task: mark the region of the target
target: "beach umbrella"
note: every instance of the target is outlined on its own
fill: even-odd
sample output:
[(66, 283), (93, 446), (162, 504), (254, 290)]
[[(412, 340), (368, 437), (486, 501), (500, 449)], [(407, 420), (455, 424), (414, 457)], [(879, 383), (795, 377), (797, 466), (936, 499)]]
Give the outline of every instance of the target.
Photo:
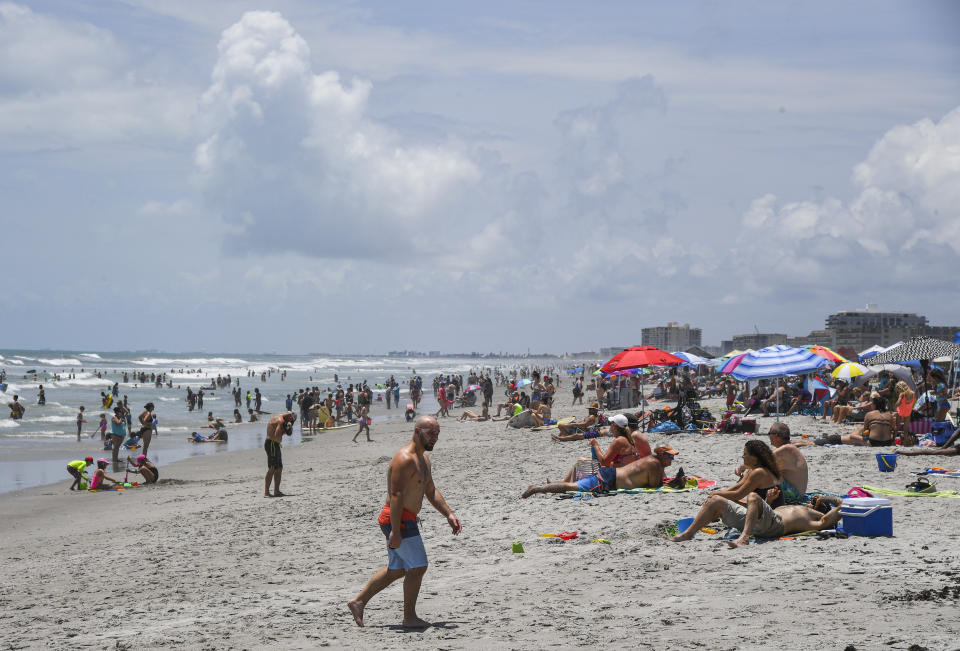
[(817, 369), (828, 363), (826, 359), (807, 350), (784, 345), (777, 345), (764, 348), (745, 355), (730, 373), (738, 380), (760, 379), (780, 377), (788, 375), (799, 375), (808, 373)]
[(871, 366), (892, 363), (900, 363), (910, 361), (918, 361), (922, 363), (941, 357), (951, 357), (956, 354), (960, 353), (960, 345), (924, 336), (910, 338), (904, 343), (872, 356), (866, 363)]
[(515, 384), (516, 388), (519, 388), (532, 384), (533, 380), (530, 378), (525, 378), (520, 380)]
[(724, 373), (731, 373), (741, 362), (749, 353), (742, 353), (738, 355), (727, 360), (721, 366), (720, 364), (719, 372)]
[(609, 373), (615, 370), (653, 366), (676, 366), (686, 361), (667, 352), (651, 346), (635, 346), (621, 351), (602, 366), (600, 370), (605, 373)]
[(882, 364), (882, 365), (871, 367), (881, 371), (887, 371), (899, 379), (904, 381), (913, 388), (915, 388), (915, 384), (911, 370), (905, 366), (896, 364)]
[(710, 360), (691, 353), (679, 352), (674, 352), (673, 355), (683, 360), (691, 365), (697, 366), (710, 364)]
[(469, 385), (465, 387), (464, 391), (467, 392), (473, 391), (481, 389), (480, 385), (474, 385), (476, 384), (472, 385)]
[(583, 367), (579, 367), (577, 368), (569, 369), (566, 371), (568, 374), (572, 374), (581, 373), (584, 371)]
[(868, 368), (860, 364), (851, 362), (847, 362), (837, 366), (831, 373), (832, 377), (836, 379), (841, 379), (849, 382), (851, 380), (868, 372)]
[[(788, 375), (800, 375), (812, 372), (828, 363), (827, 359), (815, 354), (810, 351), (785, 345), (777, 345), (764, 348), (745, 355), (730, 373), (735, 379), (742, 380), (777, 378), (777, 388), (779, 388), (779, 378)], [(779, 391), (777, 391), (777, 410), (779, 414)]]
[(830, 348), (818, 345), (804, 347), (815, 354), (825, 358), (831, 362), (840, 363), (845, 363), (849, 361), (832, 350)]
[[(606, 374), (614, 371), (653, 366), (675, 366), (685, 362), (680, 358), (651, 346), (635, 346), (621, 351), (599, 369)], [(641, 375), (640, 403), (641, 409), (645, 405), (643, 375)]]

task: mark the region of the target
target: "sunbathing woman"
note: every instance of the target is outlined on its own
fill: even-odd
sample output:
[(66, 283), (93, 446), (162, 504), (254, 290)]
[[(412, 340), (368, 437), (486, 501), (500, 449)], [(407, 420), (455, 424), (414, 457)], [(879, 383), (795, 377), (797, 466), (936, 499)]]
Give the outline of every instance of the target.
[(478, 415), (470, 410), (465, 410), (457, 420), (461, 422), (466, 420), (479, 421), (485, 421), (490, 420), (489, 410), (487, 404), (483, 402), (481, 414)]
[[(781, 520), (772, 510), (785, 504), (779, 489), (780, 473), (772, 451), (764, 441), (752, 440), (746, 443), (742, 457), (746, 470), (740, 480), (726, 489), (712, 491), (692, 523), (686, 530), (669, 539), (674, 542), (688, 541), (705, 525), (720, 518), (726, 526), (744, 531), (747, 518), (748, 506), (754, 504), (752, 511), (760, 511), (756, 521), (750, 525), (754, 534), (763, 537), (777, 538), (782, 535), (783, 527)], [(776, 496), (767, 502), (767, 493), (774, 489)]]

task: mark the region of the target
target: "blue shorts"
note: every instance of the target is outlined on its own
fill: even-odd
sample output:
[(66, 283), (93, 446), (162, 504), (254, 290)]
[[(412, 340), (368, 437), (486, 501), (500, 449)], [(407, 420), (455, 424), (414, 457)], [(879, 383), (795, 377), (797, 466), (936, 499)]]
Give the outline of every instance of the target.
[(381, 525), (381, 530), (388, 541), (388, 562), (387, 569), (392, 570), (408, 570), (428, 566), (426, 551), (416, 521), (403, 521), (402, 526), (402, 542), (399, 548), (389, 548), (389, 538), (392, 528), (390, 524)]
[(602, 490), (611, 491), (616, 490), (616, 469), (604, 466), (599, 468), (598, 473), (582, 479), (577, 482), (578, 488), (581, 492), (592, 492), (598, 489)]

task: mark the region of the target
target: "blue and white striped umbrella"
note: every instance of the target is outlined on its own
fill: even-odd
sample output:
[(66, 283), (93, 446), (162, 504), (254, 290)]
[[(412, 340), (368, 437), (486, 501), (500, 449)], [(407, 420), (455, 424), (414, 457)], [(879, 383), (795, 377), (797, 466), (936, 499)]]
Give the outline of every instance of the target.
[(777, 345), (760, 349), (744, 356), (741, 362), (730, 374), (738, 380), (769, 378), (809, 373), (829, 363), (827, 359), (806, 350), (784, 345)]
[(712, 361), (702, 357), (691, 353), (681, 352), (674, 352), (673, 355), (682, 359), (690, 365), (692, 366), (707, 365)]

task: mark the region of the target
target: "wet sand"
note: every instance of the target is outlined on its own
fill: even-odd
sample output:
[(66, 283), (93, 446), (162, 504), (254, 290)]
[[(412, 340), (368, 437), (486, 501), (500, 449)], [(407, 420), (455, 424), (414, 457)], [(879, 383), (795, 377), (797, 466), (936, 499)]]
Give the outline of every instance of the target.
[[(452, 536), (444, 519), (425, 503), (422, 530), (431, 563), (423, 584), (417, 613), (438, 626), (417, 632), (401, 630), (401, 589), (398, 582), (377, 596), (366, 609), (366, 628), (357, 628), (345, 604), (386, 560), (385, 543), (375, 519), (385, 497), (385, 472), (392, 453), (409, 439), (412, 427), (401, 420), (373, 426), (374, 443), (351, 443), (353, 428), (322, 434), (310, 443), (284, 448), (283, 499), (263, 499), (264, 452), (249, 450), (199, 457), (161, 466), (162, 484), (114, 493), (70, 493), (69, 481), (0, 495), (0, 556), (7, 570), (0, 596), (5, 616), (0, 631), (6, 648), (287, 648), (404, 646), (414, 648), (527, 648), (611, 645), (659, 649), (689, 648), (906, 649), (915, 643), (933, 649), (956, 648), (956, 589), (960, 565), (956, 552), (960, 530), (955, 525), (960, 499), (893, 498), (895, 537), (776, 541), (731, 551), (714, 535), (677, 545), (663, 540), (659, 528), (696, 512), (706, 493), (624, 495), (575, 502), (542, 495), (521, 501), (518, 494), (530, 483), (560, 478), (587, 448), (584, 443), (553, 443), (548, 432), (504, 429), (504, 422), (460, 423), (442, 418), (440, 440), (432, 455), (436, 483), (465, 525), (462, 536)], [(900, 489), (914, 478), (911, 472), (930, 465), (959, 466), (952, 458), (902, 457), (895, 473), (880, 473), (869, 448), (803, 448), (810, 465), (811, 487), (840, 494), (861, 483)], [(676, 461), (684, 470), (729, 485), (747, 435), (651, 434), (651, 443), (668, 442), (681, 452)], [(796, 416), (786, 419), (795, 433), (841, 432), (839, 427)], [(578, 529), (579, 539), (563, 543), (537, 534)], [(583, 415), (583, 407), (560, 406), (554, 415)], [(941, 479), (940, 487), (960, 489), (960, 479)], [(525, 554), (511, 553), (513, 541), (523, 542)], [(774, 419), (757, 419), (764, 432)]]

